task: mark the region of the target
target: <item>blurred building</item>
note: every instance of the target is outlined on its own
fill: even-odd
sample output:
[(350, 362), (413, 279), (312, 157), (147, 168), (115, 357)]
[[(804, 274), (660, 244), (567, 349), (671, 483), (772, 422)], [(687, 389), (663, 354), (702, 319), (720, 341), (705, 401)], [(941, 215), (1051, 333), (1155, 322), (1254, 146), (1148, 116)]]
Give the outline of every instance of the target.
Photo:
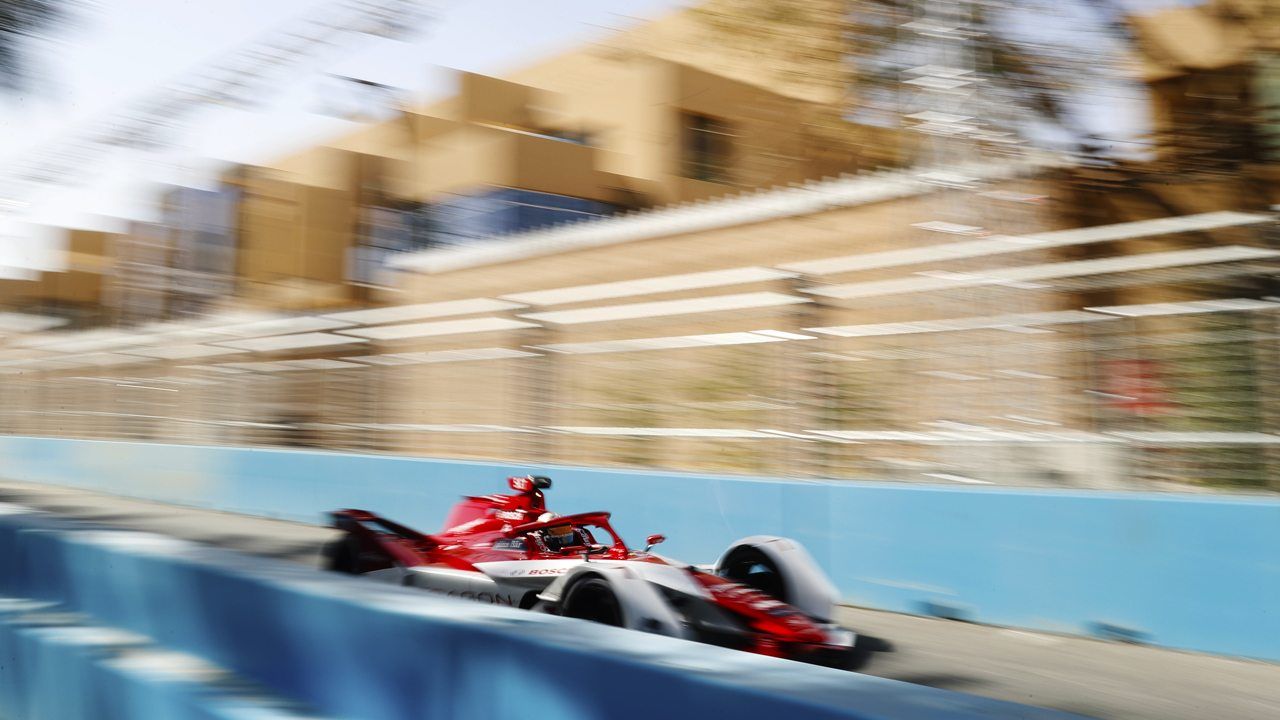
[(250, 297), (261, 287), (311, 287), (318, 295), (312, 305), (366, 298), (366, 293), (333, 289), (384, 285), (379, 268), (394, 253), (430, 247), (466, 245), (477, 240), (608, 216), (619, 212), (703, 199), (735, 191), (788, 183), (841, 170), (835, 163), (818, 160), (822, 152), (791, 120), (806, 101), (669, 61), (642, 55), (583, 66), (576, 56), (568, 65), (590, 74), (561, 76), (547, 89), (463, 72), (458, 95), (418, 112), (408, 112), (322, 146), (306, 149), (263, 168), (242, 168), (236, 181), (243, 188), (240, 270)]
[(264, 308), (301, 309), (380, 301), (376, 290), (390, 283), (383, 267), (394, 254), (431, 247), (465, 245), (477, 240), (819, 177), (850, 169), (848, 158), (832, 158), (821, 141), (795, 122), (824, 98), (757, 63), (728, 62), (699, 37), (691, 13), (683, 12), (622, 34), (606, 45), (577, 48), (517, 72), (510, 81), (461, 72), (456, 95), (427, 107), (400, 111), (393, 118), (262, 165), (228, 169), (215, 189), (171, 188), (160, 194), (160, 218), (111, 237), (76, 231), (68, 251), (69, 273), (49, 272), (41, 280), (6, 282), (2, 295), (11, 306), (109, 307), (93, 317), (129, 324), (190, 316), (235, 303)]
[(171, 297), (177, 285), (172, 270), (172, 241), (170, 228), (162, 223), (132, 222), (127, 231), (112, 238), (111, 251), (115, 261), (106, 300), (107, 305), (115, 309), (116, 320), (122, 324), (130, 325), (166, 319), (174, 303)]
[(237, 291), (237, 256), (240, 249), (240, 229), (238, 221), (240, 194), (236, 187), (228, 185), (214, 190), (179, 187), (171, 188), (162, 195), (159, 222), (133, 222), (127, 232), (112, 235), (107, 245), (113, 268), (106, 302), (113, 320), (126, 325), (199, 316), (229, 304)]
[[(127, 330), (34, 346), (0, 362), (0, 372), (20, 373), (26, 431), (101, 434), (105, 415), (129, 408), (107, 431), (123, 436), (240, 443), (292, 443), (456, 456), (887, 479), (1087, 487), (1148, 487), (1164, 481), (1266, 487), (1280, 467), (1277, 331), (1275, 185), (1275, 40), (1262, 4), (1224, 2), (1127, 19), (1158, 131), (1147, 161), (1045, 157), (1016, 143), (977, 142), (962, 162), (885, 172), (905, 158), (901, 132), (868, 129), (866, 139), (889, 139), (873, 153), (837, 151), (803, 119), (843, 100), (740, 53), (721, 52), (682, 14), (498, 78), (461, 74), (457, 95), (257, 167), (235, 167), (216, 190), (172, 189), (161, 221), (116, 238), (106, 255), (82, 238), (73, 268), (115, 268), (106, 290), (88, 275), (73, 307), (90, 312), (97, 292)], [(226, 313), (245, 306), (274, 315), (249, 321)]]
[[(521, 71), (512, 81), (461, 72), (456, 95), (426, 107), (399, 110), (389, 119), (264, 164), (229, 168), (215, 188), (171, 188), (161, 193), (158, 221), (138, 223), (103, 247), (115, 270), (106, 285), (107, 319), (127, 323), (179, 318), (237, 304), (266, 309), (297, 310), (384, 301), (378, 291), (392, 282), (384, 270), (389, 257), (429, 247), (462, 246), (480, 240), (834, 174), (849, 168), (847, 158), (830, 158), (824, 143), (794, 121), (816, 106), (814, 99), (764, 74), (753, 84), (739, 66), (724, 74), (671, 59), (711, 57), (687, 54), (689, 39), (669, 29), (688, 25), (686, 13), (676, 15), (685, 25), (667, 20), (627, 35), (610, 49), (592, 46), (571, 51)], [(16, 283), (10, 296), (14, 302), (43, 301), (48, 292)], [(47, 282), (80, 287), (85, 278), (53, 274)], [(618, 51), (628, 39), (645, 39), (649, 49)], [(84, 304), (87, 290), (78, 290), (73, 300)]]
[(105, 291), (109, 284), (114, 267), (110, 254), (111, 233), (82, 229), (70, 229), (65, 232), (60, 268), (35, 272), (30, 279), (0, 279), (0, 305), (9, 308), (20, 308), (27, 312), (66, 319), (74, 326), (92, 325), (107, 320)]
[(255, 167), (238, 168), (231, 180), (240, 191), (238, 241), (234, 266), (242, 302), (257, 306), (282, 309), (340, 306), (354, 299), (347, 272), (348, 253), (356, 244), (358, 209), (356, 193), (361, 155), (328, 148), (313, 153), (314, 166), (306, 168), (312, 173), (285, 180), (278, 173)]

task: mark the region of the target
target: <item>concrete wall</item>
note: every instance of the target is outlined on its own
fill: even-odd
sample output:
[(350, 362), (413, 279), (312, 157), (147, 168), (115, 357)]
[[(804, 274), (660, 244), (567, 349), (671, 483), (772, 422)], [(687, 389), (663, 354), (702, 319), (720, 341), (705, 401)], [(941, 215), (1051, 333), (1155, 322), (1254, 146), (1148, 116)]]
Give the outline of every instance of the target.
[(724, 716), (738, 718), (804, 717), (813, 720), (1069, 720), (1078, 716), (508, 608), (458, 602), (415, 591), (141, 533), (109, 531), (4, 504), (0, 529), (0, 713), (7, 718), (170, 720), (344, 718), (371, 720), (528, 717), (532, 714), (566, 720)]
[(1280, 499), (1256, 497), (1192, 496), (929, 487), (853, 482), (790, 482), (747, 478), (512, 465), (333, 453), (65, 440), (11, 436), (0, 439), (4, 476), (309, 522), (322, 522), (322, 512), (339, 507), (362, 507), (428, 530), (437, 529), (456, 496), (500, 490), (506, 475), (544, 470), (557, 480), (550, 499), (559, 512), (612, 509), (618, 530), (633, 542), (654, 531), (667, 534), (666, 554), (697, 562), (712, 561), (731, 540), (750, 534), (781, 534), (805, 543), (851, 604), (1068, 633), (1126, 638), (1186, 649), (1280, 661), (1280, 619), (1273, 602), (1280, 594), (1280, 568), (1274, 557), (1280, 542)]

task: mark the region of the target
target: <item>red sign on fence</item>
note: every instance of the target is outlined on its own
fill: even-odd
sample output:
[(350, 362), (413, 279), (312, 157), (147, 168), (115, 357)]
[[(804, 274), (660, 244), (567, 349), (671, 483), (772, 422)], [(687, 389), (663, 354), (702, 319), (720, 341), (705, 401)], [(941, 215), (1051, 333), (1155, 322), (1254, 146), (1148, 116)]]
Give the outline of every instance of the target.
[(1114, 360), (1106, 362), (1107, 395), (1109, 404), (1116, 408), (1140, 415), (1150, 415), (1166, 412), (1171, 406), (1166, 388), (1160, 377), (1158, 364), (1151, 360)]

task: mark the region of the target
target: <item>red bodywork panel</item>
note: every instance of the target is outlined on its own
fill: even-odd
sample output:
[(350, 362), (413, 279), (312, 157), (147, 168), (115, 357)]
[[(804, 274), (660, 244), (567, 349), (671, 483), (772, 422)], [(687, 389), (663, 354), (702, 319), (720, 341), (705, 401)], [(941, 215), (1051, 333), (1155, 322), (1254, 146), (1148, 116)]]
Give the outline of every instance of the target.
[(826, 640), (826, 633), (822, 628), (790, 606), (752, 588), (709, 573), (693, 571), (694, 578), (708, 590), (719, 605), (746, 620), (749, 626), (761, 635), (757, 642), (756, 652), (772, 654), (769, 650), (777, 649), (778, 643), (822, 645)]

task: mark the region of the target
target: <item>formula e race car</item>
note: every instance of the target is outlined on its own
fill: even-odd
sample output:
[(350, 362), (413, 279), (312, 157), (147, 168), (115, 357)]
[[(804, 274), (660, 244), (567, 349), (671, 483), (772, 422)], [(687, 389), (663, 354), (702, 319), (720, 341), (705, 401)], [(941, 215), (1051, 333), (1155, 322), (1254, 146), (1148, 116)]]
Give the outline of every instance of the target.
[(454, 507), (441, 532), (427, 535), (366, 511), (350, 509), (332, 512), (333, 526), (346, 532), (324, 547), (326, 569), (367, 576), (444, 595), (550, 613), (819, 664), (850, 667), (861, 661), (855, 634), (832, 623), (837, 591), (801, 545), (782, 537), (754, 536), (733, 543), (714, 566), (694, 567), (649, 552), (666, 538), (651, 534), (643, 551), (631, 550), (610, 526), (610, 512), (591, 512), (560, 516), (546, 511), (544, 491), (552, 486), (549, 477), (530, 476), (507, 479), (514, 494), (466, 497)]

